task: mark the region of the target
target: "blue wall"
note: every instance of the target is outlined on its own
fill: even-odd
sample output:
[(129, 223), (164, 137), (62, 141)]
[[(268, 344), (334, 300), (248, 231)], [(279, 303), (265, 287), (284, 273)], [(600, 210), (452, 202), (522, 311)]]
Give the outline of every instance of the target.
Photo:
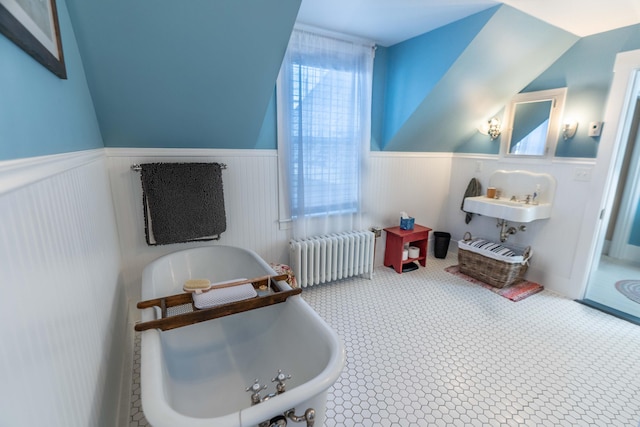
[(273, 89), (301, 0), (281, 0), (277, 2), (258, 0), (191, 0), (185, 1), (163, 0), (67, 0), (78, 38), (105, 145), (109, 147), (245, 148), (275, 148), (274, 125), (264, 122), (266, 114), (273, 114)]
[(7, 160), (99, 148), (103, 145), (92, 101), (88, 88), (76, 41), (66, 8), (65, 0), (57, 0), (57, 6), (68, 80), (60, 79), (5, 37), (0, 34), (0, 160)]
[[(459, 21), (435, 32), (448, 37), (422, 37), (404, 42), (392, 48), (401, 53), (389, 59), (393, 66), (388, 66), (387, 81), (389, 86), (386, 95), (383, 121), (385, 125), (383, 150), (392, 151), (456, 152), (498, 153), (499, 142), (483, 137), (480, 143), (476, 143), (477, 127), (503, 109), (509, 100), (546, 69), (577, 41), (578, 37), (506, 5), (466, 18), (468, 32), (460, 32)], [(424, 72), (423, 58), (439, 58), (443, 51), (453, 54), (437, 65), (437, 72), (433, 74)], [(461, 39), (455, 38), (461, 33)]]
[[(105, 146), (204, 148), (276, 148), (276, 131), (274, 83), (300, 1), (286, 0), (278, 9), (256, 0), (193, 0), (188, 7), (164, 0), (156, 0), (153, 15), (147, 13), (147, 5), (123, 0), (102, 1), (60, 0), (58, 5), (69, 80), (60, 80), (4, 37), (0, 35), (0, 93), (4, 102), (0, 103), (0, 160), (89, 149)], [(616, 53), (640, 48), (640, 25), (579, 39), (506, 6), (500, 5), (389, 48), (378, 48), (374, 69), (372, 139), (372, 150), (468, 152), (496, 154), (500, 143), (475, 132), (481, 114), (501, 116), (508, 98), (518, 92), (568, 86), (565, 114), (581, 122), (575, 139), (558, 141), (557, 157), (595, 157), (599, 140), (586, 136), (587, 122), (602, 119)], [(539, 35), (541, 48), (523, 55), (538, 66), (551, 48), (561, 53), (575, 43), (564, 55), (528, 78), (519, 56), (504, 62), (505, 50), (510, 54), (527, 44), (531, 34)], [(450, 102), (450, 112), (441, 117), (444, 104)], [(453, 103), (452, 93), (461, 99)], [(73, 33), (72, 19), (79, 46)]]
[(380, 46), (378, 46), (375, 53), (372, 83), (372, 111), (371, 150), (376, 151), (381, 150), (384, 145), (384, 141), (382, 139), (384, 126), (385, 108), (385, 96), (387, 75), (388, 53), (388, 48)]
[(640, 202), (636, 208), (636, 212), (635, 217), (630, 234), (628, 243), (636, 246), (640, 246)]
[(640, 48), (640, 25), (635, 25), (582, 38), (548, 69), (526, 87), (522, 92), (526, 92), (563, 87), (568, 88), (563, 118), (577, 120), (579, 124), (575, 137), (566, 141), (560, 136), (557, 144), (556, 157), (575, 157), (596, 158), (598, 149), (599, 137), (589, 137), (587, 133), (589, 121), (602, 121), (608, 94), (613, 77), (613, 67), (616, 55), (621, 52)]
[(381, 59), (387, 62), (385, 75), (374, 75), (375, 84), (385, 87), (384, 106), (384, 116), (382, 122), (382, 134), (374, 138), (381, 141), (380, 146), (385, 146), (419, 106), (434, 87), (498, 9), (494, 7), (388, 48), (386, 57)]
[[(453, 119), (433, 120), (455, 92), (456, 86), (467, 88), (486, 62), (495, 61), (495, 55), (510, 53), (509, 46), (522, 51), (532, 38), (546, 37), (558, 30), (531, 17), (525, 17), (506, 6), (490, 9), (426, 34), (388, 48), (385, 56), (375, 59), (386, 63), (376, 65), (376, 71), (383, 68), (386, 73), (374, 75), (374, 86), (386, 86), (384, 97), (374, 97), (374, 102), (382, 102), (384, 106), (374, 105), (374, 111), (381, 115), (374, 118), (372, 150), (443, 151), (466, 153), (498, 154), (501, 139), (490, 142), (487, 137), (476, 132), (474, 124), (482, 120), (466, 121), (475, 104), (503, 89), (514, 77), (514, 72), (496, 66), (486, 78), (486, 97), (470, 92), (468, 102), (457, 105), (450, 117), (456, 117), (457, 123), (447, 123)], [(498, 108), (486, 106), (486, 114), (501, 117), (510, 98), (517, 93), (564, 87), (568, 87), (564, 118), (572, 118), (580, 123), (577, 134), (573, 139), (565, 141), (560, 136), (555, 156), (596, 158), (599, 139), (587, 136), (588, 122), (602, 120), (607, 96), (613, 75), (612, 70), (616, 55), (621, 52), (640, 48), (640, 24), (579, 39), (575, 38), (568, 49), (527, 80), (516, 90), (503, 99)], [(491, 40), (485, 44), (495, 46), (495, 51), (475, 52), (480, 34)], [(559, 33), (552, 41), (547, 38), (544, 45), (550, 48), (566, 41), (566, 34)], [(467, 66), (465, 70), (456, 65), (473, 54), (476, 66)], [(450, 90), (435, 96), (434, 92), (446, 81)], [(437, 135), (437, 127), (444, 128), (450, 124), (447, 136)], [(534, 45), (524, 61), (540, 54)], [(520, 27), (511, 25), (516, 18), (521, 22)], [(501, 19), (501, 13), (510, 14), (510, 19)], [(427, 58), (437, 58), (430, 63)], [(540, 57), (534, 61), (540, 63)]]
[(277, 121), (276, 98), (276, 90), (274, 89), (270, 100), (267, 109), (257, 141), (255, 145), (256, 149), (277, 149)]

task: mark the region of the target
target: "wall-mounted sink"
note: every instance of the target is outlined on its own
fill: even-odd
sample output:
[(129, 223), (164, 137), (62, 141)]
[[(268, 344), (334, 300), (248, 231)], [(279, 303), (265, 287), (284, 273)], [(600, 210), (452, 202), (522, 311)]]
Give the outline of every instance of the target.
[(484, 196), (470, 197), (465, 199), (464, 210), (470, 212), (515, 222), (529, 222), (540, 219), (549, 218), (551, 211), (552, 203), (527, 204), (523, 202), (512, 201), (508, 199), (495, 199)]
[[(543, 173), (535, 173), (519, 170), (513, 171), (497, 170), (490, 176), (488, 187), (495, 187), (500, 194), (500, 198), (490, 198), (485, 196), (467, 197), (464, 202), (464, 211), (514, 222), (529, 222), (550, 217), (557, 182), (553, 176)], [(525, 202), (528, 196), (529, 203)]]

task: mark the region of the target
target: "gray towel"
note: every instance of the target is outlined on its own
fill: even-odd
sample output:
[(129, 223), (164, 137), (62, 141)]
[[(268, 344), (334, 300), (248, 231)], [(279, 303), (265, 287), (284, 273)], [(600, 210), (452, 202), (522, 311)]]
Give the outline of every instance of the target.
[(145, 225), (145, 236), (148, 245), (159, 245), (204, 240), (217, 240), (226, 229), (226, 219), (221, 171), (221, 166), (217, 163), (150, 163), (141, 165), (141, 177), (143, 192), (143, 202)]
[(465, 192), (464, 195), (461, 206), (461, 210), (466, 213), (465, 222), (467, 224), (472, 220), (473, 213), (468, 212), (464, 211), (463, 206), (464, 208), (464, 202), (467, 197), (474, 197), (482, 195), (481, 184), (476, 178), (472, 178), (469, 183)]

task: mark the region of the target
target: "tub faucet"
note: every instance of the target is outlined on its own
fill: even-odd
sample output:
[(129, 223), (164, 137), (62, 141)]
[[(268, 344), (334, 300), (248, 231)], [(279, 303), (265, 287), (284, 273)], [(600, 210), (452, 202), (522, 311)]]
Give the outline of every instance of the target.
[(245, 389), (245, 391), (253, 393), (251, 395), (251, 406), (261, 403), (264, 399), (260, 396), (260, 392), (266, 389), (268, 385), (260, 385), (259, 380), (256, 378), (253, 384)]
[(251, 404), (252, 406), (268, 400), (286, 391), (286, 386), (285, 381), (292, 378), (290, 374), (286, 375), (282, 373), (282, 370), (278, 370), (278, 373), (276, 377), (272, 379), (272, 382), (277, 382), (276, 387), (276, 393), (270, 393), (264, 396), (259, 395), (262, 391), (267, 389), (267, 385), (262, 385), (259, 383), (259, 379), (256, 378), (253, 384), (244, 390), (251, 393)]
[(286, 390), (286, 386), (285, 381), (292, 378), (290, 374), (285, 375), (281, 372), (283, 371), (279, 369), (278, 371), (278, 375), (274, 378), (273, 377), (272, 382), (277, 382), (276, 387), (277, 394), (280, 394), (285, 392)]

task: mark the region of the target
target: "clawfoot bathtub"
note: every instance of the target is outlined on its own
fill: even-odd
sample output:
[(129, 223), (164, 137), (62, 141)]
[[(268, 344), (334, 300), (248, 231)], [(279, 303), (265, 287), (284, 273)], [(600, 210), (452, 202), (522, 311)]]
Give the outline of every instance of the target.
[[(343, 345), (337, 336), (300, 296), (296, 295), (281, 303), (166, 331), (152, 329), (141, 332), (141, 390), (143, 410), (148, 421), (155, 427), (196, 426), (235, 427), (256, 426), (293, 409), (298, 417), (310, 408), (315, 409), (315, 426), (323, 426), (327, 391), (340, 375), (345, 361)], [(213, 282), (275, 274), (271, 267), (252, 251), (228, 246), (212, 246), (184, 250), (164, 256), (150, 263), (142, 274), (142, 299), (150, 299), (181, 293), (184, 281), (194, 278), (207, 278)], [(272, 396), (261, 403), (252, 405), (250, 392), (245, 391), (257, 379), (268, 388), (262, 392), (262, 398), (276, 391), (276, 384), (271, 382), (279, 370), (292, 376), (286, 383), (286, 392)], [(156, 319), (156, 311), (147, 308), (142, 314), (143, 322)], [(289, 420), (289, 425), (302, 425)], [(280, 286), (287, 287), (286, 282), (280, 282)]]

